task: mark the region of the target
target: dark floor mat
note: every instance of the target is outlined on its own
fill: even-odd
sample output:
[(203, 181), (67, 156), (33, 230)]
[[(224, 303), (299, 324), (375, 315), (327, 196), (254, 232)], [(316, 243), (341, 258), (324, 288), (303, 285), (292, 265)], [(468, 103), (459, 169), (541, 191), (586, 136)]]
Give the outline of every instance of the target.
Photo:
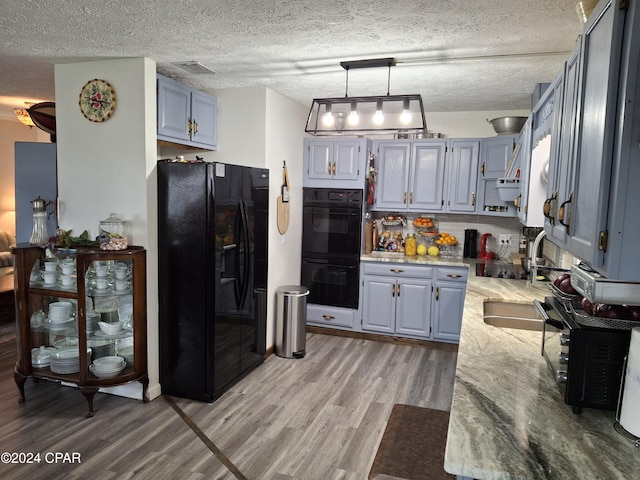
[(382, 474), (409, 480), (450, 480), (455, 477), (444, 471), (444, 458), (446, 439), (449, 420), (449, 412), (401, 404), (396, 404), (393, 408), (371, 469), (368, 478), (373, 479), (377, 474)]

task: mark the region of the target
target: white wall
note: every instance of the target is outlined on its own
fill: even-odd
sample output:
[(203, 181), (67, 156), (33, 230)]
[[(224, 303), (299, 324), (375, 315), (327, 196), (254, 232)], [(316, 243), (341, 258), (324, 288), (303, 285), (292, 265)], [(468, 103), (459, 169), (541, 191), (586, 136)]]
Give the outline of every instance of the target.
[[(147, 286), (149, 393), (151, 398), (160, 394), (158, 381), (157, 276), (155, 265), (156, 210), (155, 189), (156, 139), (155, 123), (156, 109), (155, 80), (155, 61), (143, 58), (126, 59), (55, 65), (58, 172), (60, 207), (60, 227), (71, 230), (77, 235), (86, 229), (92, 238), (97, 235), (99, 222), (113, 212), (128, 222), (130, 244), (146, 247), (148, 257)], [(78, 96), (84, 84), (92, 78), (106, 79), (115, 88), (117, 103), (113, 116), (105, 123), (93, 123), (84, 118), (78, 107)]]
[(442, 133), (445, 138), (483, 138), (496, 136), (496, 133), (491, 124), (486, 121), (496, 118), (508, 116), (521, 116), (528, 117), (530, 113), (528, 110), (514, 110), (506, 111), (503, 110), (499, 111), (455, 112), (429, 112), (425, 113), (428, 131), (431, 132)]

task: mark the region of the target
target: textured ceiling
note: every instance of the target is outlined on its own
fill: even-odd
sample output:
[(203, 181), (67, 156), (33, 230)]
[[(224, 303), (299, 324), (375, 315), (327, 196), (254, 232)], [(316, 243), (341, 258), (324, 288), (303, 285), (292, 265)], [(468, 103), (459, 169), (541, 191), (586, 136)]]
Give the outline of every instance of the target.
[[(155, 59), (159, 72), (201, 89), (266, 86), (308, 107), (314, 97), (342, 96), (345, 92), (345, 73), (339, 61), (386, 57), (395, 57), (399, 65), (391, 69), (391, 94), (422, 94), (426, 111), (455, 111), (525, 109), (530, 107), (530, 95), (536, 83), (552, 81), (582, 30), (575, 9), (576, 0), (184, 0), (177, 1), (157, 0), (1, 0), (0, 33), (0, 117), (27, 101), (54, 101), (54, 64), (91, 60), (143, 56)], [(349, 76), (349, 95), (374, 95), (387, 93), (387, 68), (352, 70)], [(170, 64), (183, 61), (197, 61), (215, 71), (215, 75), (193, 75)]]

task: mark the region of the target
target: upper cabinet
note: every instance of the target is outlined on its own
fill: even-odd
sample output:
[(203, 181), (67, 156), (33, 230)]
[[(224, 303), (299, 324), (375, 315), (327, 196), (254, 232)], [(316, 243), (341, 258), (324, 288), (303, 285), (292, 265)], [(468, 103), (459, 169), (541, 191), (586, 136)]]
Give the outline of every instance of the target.
[(205, 150), (217, 150), (217, 98), (186, 86), (167, 77), (157, 75), (157, 138), (160, 140)]
[(504, 177), (508, 166), (512, 160), (514, 152), (515, 142), (517, 135), (500, 135), (496, 137), (488, 138), (482, 140), (480, 163), (481, 163), (478, 181), (479, 203), (478, 213), (483, 215), (504, 216), (512, 217), (516, 215), (516, 210), (513, 201), (502, 200), (499, 194), (496, 184), (497, 180)]
[(369, 139), (317, 139), (305, 138), (304, 143), (304, 171), (303, 186), (319, 188), (364, 188), (364, 181), (366, 174), (367, 158), (371, 148)]
[(567, 62), (564, 71), (564, 86), (561, 119), (554, 127), (545, 226), (551, 240), (608, 277), (629, 280), (640, 280), (640, 259), (636, 242), (640, 235), (640, 214), (636, 206), (640, 203), (638, 148), (640, 140), (640, 109), (635, 101), (639, 96), (640, 19), (637, 3), (618, 0), (600, 2), (589, 18), (579, 44)]
[(450, 153), (448, 154), (446, 166), (447, 186), (445, 194), (445, 211), (452, 213), (464, 213), (468, 214), (476, 212), (476, 205), (478, 178), (480, 144), (480, 140), (476, 139), (452, 139)]
[(373, 142), (373, 148), (376, 158), (377, 178), (375, 200), (375, 208), (385, 210), (404, 211), (442, 211), (443, 200), (445, 156), (448, 144), (447, 140), (402, 141), (390, 140), (382, 140)]

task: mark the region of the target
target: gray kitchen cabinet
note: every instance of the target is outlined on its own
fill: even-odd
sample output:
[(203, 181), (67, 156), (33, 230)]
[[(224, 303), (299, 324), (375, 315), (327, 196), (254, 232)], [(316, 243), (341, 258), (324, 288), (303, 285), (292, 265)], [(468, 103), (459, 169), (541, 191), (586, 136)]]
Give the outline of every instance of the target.
[(305, 138), (304, 143), (304, 172), (303, 187), (326, 188), (364, 188), (364, 182), (367, 164), (367, 159), (370, 148), (370, 141), (363, 139), (313, 139)]
[(550, 240), (566, 250), (567, 238), (567, 229), (564, 223), (564, 210), (571, 191), (573, 166), (575, 162), (574, 147), (573, 143), (576, 123), (577, 95), (578, 89), (580, 58), (580, 45), (578, 44), (565, 64), (561, 75), (562, 83), (556, 91), (558, 108), (555, 114), (554, 127), (552, 138), (546, 205), (544, 205), (545, 213), (544, 228), (547, 232)]
[(444, 206), (446, 212), (455, 213), (463, 213), (468, 214), (476, 212), (480, 142), (482, 142), (478, 139), (451, 139), (451, 145), (446, 164), (447, 188), (446, 187)]
[(640, 93), (640, 16), (636, 2), (601, 1), (586, 22), (579, 46), (568, 61), (565, 70), (565, 94), (557, 155), (551, 155), (557, 184), (548, 189), (549, 214), (544, 226), (551, 240), (608, 278), (635, 281), (640, 281), (640, 259), (636, 242), (640, 235), (640, 190), (637, 186), (640, 175), (638, 157), (640, 122), (640, 110), (636, 101)]
[(313, 325), (348, 330), (354, 329), (354, 318), (357, 310), (340, 307), (316, 304), (307, 304), (307, 323)]
[(382, 140), (373, 142), (373, 148), (376, 158), (377, 178), (374, 209), (380, 210), (403, 211), (442, 211), (445, 167), (445, 158), (448, 140), (410, 141)]
[(186, 86), (174, 80), (157, 74), (157, 139), (163, 141), (204, 150), (217, 150), (217, 98)]
[(468, 269), (463, 267), (438, 267), (436, 277), (434, 284), (433, 303), (433, 339), (439, 341), (458, 343), (460, 335), (467, 281), (468, 277)]
[(405, 264), (379, 263), (363, 262), (363, 282), (364, 300), (362, 330), (386, 334), (422, 338), (429, 338), (431, 333), (432, 267), (410, 266)]
[(515, 205), (511, 202), (504, 201), (500, 197), (496, 185), (497, 178), (503, 178), (508, 167), (512, 159), (514, 151), (516, 135), (498, 135), (500, 136), (483, 139), (481, 147), (481, 157), (480, 161), (481, 165), (478, 180), (479, 203), (478, 214), (496, 216), (507, 216), (512, 217), (516, 215)]

